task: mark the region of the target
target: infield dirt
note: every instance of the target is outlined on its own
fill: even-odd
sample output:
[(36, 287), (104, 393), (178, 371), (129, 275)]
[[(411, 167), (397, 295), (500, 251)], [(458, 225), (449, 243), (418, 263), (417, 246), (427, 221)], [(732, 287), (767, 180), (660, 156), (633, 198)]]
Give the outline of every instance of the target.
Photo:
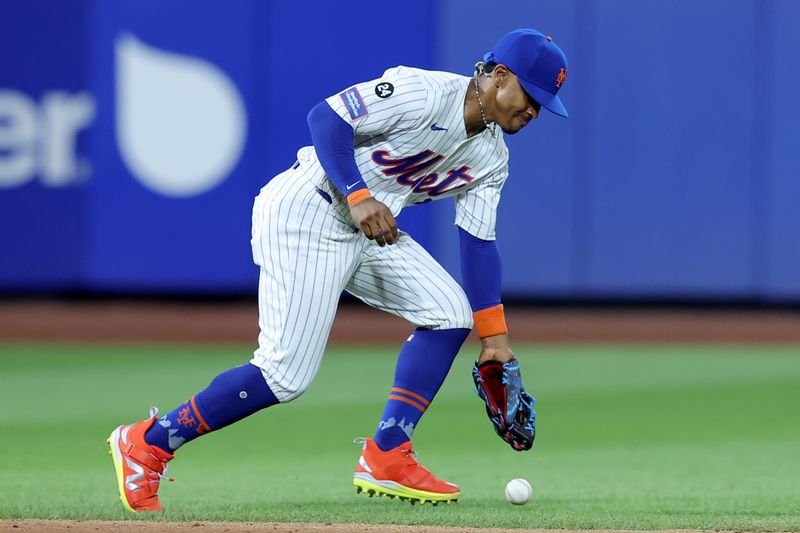
[[(612, 533), (612, 530), (584, 530), (506, 529), (484, 529), (420, 526), (369, 525), (353, 524), (306, 524), (215, 522), (189, 522), (183, 523), (167, 522), (119, 521), (9, 520), (0, 522), (0, 532), (31, 533), (37, 532), (52, 533), (65, 533), (88, 532), (105, 533), (152, 532), (181, 533), (185, 532), (198, 533), (222, 532), (227, 533), (377, 533), (385, 532), (392, 533), (499, 533), (510, 531), (517, 533)], [(649, 531), (645, 533), (693, 533), (693, 530), (665, 530), (663, 531)], [(613, 531), (613, 533), (637, 533), (629, 532)]]
[[(148, 342), (236, 343), (253, 344), (258, 336), (258, 305), (254, 302), (180, 302), (149, 300), (67, 301), (62, 300), (22, 301), (0, 301), (0, 341), (71, 342), (116, 342), (129, 343)], [(720, 342), (777, 343), (800, 342), (800, 313), (780, 310), (747, 311), (743, 310), (665, 309), (545, 309), (513, 307), (507, 311), (508, 326), (515, 342), (661, 342)], [(370, 308), (363, 304), (347, 302), (340, 305), (329, 341), (361, 344), (402, 342), (413, 328), (405, 320)], [(477, 342), (474, 332), (470, 340)]]

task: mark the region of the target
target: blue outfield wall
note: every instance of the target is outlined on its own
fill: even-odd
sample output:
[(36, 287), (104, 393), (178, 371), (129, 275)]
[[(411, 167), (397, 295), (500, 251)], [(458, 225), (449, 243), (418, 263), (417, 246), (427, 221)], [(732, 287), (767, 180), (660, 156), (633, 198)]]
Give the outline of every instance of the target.
[[(400, 64), (471, 74), (472, 65), (506, 31), (527, 25), (552, 34), (570, 58), (569, 77), (561, 96), (572, 116), (567, 120), (545, 113), (525, 131), (506, 138), (511, 151), (511, 176), (504, 190), (498, 225), (506, 295), (521, 298), (677, 298), (800, 301), (800, 209), (800, 154), (796, 124), (800, 121), (800, 76), (795, 67), (800, 40), (791, 22), (800, 18), (800, 3), (792, 0), (552, 1), (508, 0), (500, 13), (480, 17), (486, 5), (475, 0), (412, 1), (397, 5), (359, 1), (347, 3), (185, 0), (125, 2), (12, 0), (0, 7), (5, 23), (0, 42), (0, 291), (80, 290), (182, 293), (246, 293), (254, 290), (258, 276), (248, 250), (252, 199), (267, 179), (294, 163), (296, 150), (310, 141), (304, 116), (315, 103), (357, 81), (379, 77), (384, 68)], [(458, 278), (458, 252), (451, 201), (410, 208), (399, 221)]]
[[(759, 293), (771, 299), (800, 301), (800, 196), (800, 137), (797, 126), (800, 122), (800, 74), (796, 68), (800, 46), (800, 36), (796, 22), (800, 17), (800, 3), (790, 0), (779, 0), (774, 3), (774, 11), (766, 18), (765, 37), (762, 50), (767, 63), (759, 69), (754, 85), (764, 107), (764, 114), (759, 117), (764, 135), (759, 138), (756, 148), (762, 167), (756, 168), (754, 173), (760, 178), (755, 181), (753, 189), (761, 207), (760, 236), (752, 258), (762, 274)], [(770, 80), (761, 84), (761, 79)]]
[[(800, 77), (795, 66), (800, 45), (791, 23), (800, 16), (800, 2), (763, 0), (643, 2), (639, 0), (535, 2), (519, 0), (505, 2), (503, 12), (481, 19), (481, 35), (497, 37), (512, 26), (534, 26), (552, 34), (566, 52), (570, 61), (569, 77), (561, 96), (572, 116), (566, 121), (545, 113), (531, 130), (509, 139), (512, 172), (504, 192), (497, 236), (504, 258), (504, 286), (508, 294), (562, 298), (677, 298), (800, 301), (800, 209), (800, 151), (796, 126), (800, 113), (797, 97)], [(439, 59), (444, 69), (464, 69), (481, 54), (484, 44), (462, 37), (464, 28), (472, 27), (482, 4), (472, 0), (448, 0), (443, 9), (452, 15), (443, 21), (447, 38)], [(457, 267), (457, 249), (445, 244), (439, 257), (451, 270)]]
[(24, 287), (70, 288), (81, 278), (86, 253), (87, 204), (86, 190), (91, 177), (87, 127), (93, 120), (92, 100), (87, 91), (88, 61), (88, 22), (85, 3), (46, 3), (17, 0), (0, 5), (3, 29), (0, 33), (0, 177), (0, 288), (9, 289)]
[[(0, 170), (0, 291), (87, 290), (120, 292), (209, 293), (241, 293), (255, 290), (258, 274), (249, 250), (252, 200), (269, 178), (292, 165), (298, 148), (311, 142), (304, 117), (313, 105), (357, 80), (378, 78), (386, 67), (401, 63), (432, 69), (434, 21), (424, 0), (407, 1), (408, 11), (390, 14), (394, 25), (415, 29), (402, 39), (387, 39), (384, 29), (391, 11), (362, 0), (347, 7), (333, 3), (187, 0), (126, 2), (15, 0), (0, 7), (7, 24), (0, 36)], [(56, 180), (46, 171), (54, 151), (69, 163)], [(428, 245), (429, 238), (420, 230), (429, 218), (423, 214), (404, 221)], [(54, 93), (63, 105), (48, 115), (47, 100)], [(46, 117), (62, 117), (51, 134)], [(81, 102), (91, 110), (78, 115)]]

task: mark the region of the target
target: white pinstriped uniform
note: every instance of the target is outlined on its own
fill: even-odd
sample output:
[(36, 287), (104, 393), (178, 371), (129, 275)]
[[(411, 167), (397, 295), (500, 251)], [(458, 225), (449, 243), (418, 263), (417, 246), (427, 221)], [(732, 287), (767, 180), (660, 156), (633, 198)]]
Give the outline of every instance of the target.
[[(405, 318), (416, 326), (433, 329), (472, 328), (472, 317), (468, 300), (458, 283), (409, 235), (401, 231), (397, 243), (381, 248), (355, 228), (346, 200), (325, 175), (312, 146), (298, 151), (298, 164), (272, 179), (256, 198), (253, 212), (252, 243), (254, 261), (261, 267), (259, 286), (259, 345), (251, 362), (262, 368), (270, 388), (282, 403), (298, 397), (312, 381), (319, 367), (341, 292), (345, 290), (372, 306)], [(373, 197), (387, 205), (396, 217), (405, 206), (455, 196), (457, 226), (486, 241), (495, 239), (496, 208), (508, 173), (508, 152), (499, 129), (494, 139), (488, 130), (467, 139), (464, 123), (464, 103), (470, 78), (449, 73), (425, 71), (401, 66), (387, 70), (381, 78), (360, 84), (327, 99), (332, 108), (355, 129), (355, 158), (360, 172)]]

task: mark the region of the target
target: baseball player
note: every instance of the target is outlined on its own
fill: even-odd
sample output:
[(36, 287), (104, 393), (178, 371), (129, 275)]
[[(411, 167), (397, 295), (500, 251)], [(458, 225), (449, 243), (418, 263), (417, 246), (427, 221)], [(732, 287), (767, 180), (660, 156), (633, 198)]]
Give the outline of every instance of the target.
[[(420, 502), (456, 502), (461, 493), (457, 485), (439, 479), (417, 461), (411, 445), (412, 433), (435, 396), (474, 323), (483, 345), (472, 377), (496, 432), (516, 450), (529, 450), (535, 438), (533, 400), (522, 385), (518, 363), (511, 351), (500, 296), (500, 257), (494, 241), (496, 213), (502, 187), (508, 176), (508, 153), (502, 134), (515, 134), (539, 115), (541, 106), (565, 118), (567, 114), (557, 95), (567, 76), (567, 59), (551, 38), (529, 28), (508, 33), (477, 63), (472, 77), (400, 66), (388, 69), (379, 79), (355, 85), (320, 102), (307, 116), (314, 146), (300, 148), (295, 165), (271, 179), (254, 201), (251, 241), (254, 261), (259, 265), (259, 344), (250, 362), (222, 373), (203, 390), (161, 418), (154, 409), (146, 420), (116, 428), (108, 438), (122, 503), (130, 511), (161, 511), (157, 490), (176, 449), (192, 439), (235, 422), (263, 408), (294, 400), (307, 389), (319, 367), (341, 292), (345, 290), (370, 305), (405, 318), (416, 327), (399, 353), (393, 385), (373, 438), (364, 438), (353, 481), (357, 490)], [(404, 207), (450, 197), (454, 198), (462, 259), (463, 289), (412, 237), (398, 229), (395, 219)]]

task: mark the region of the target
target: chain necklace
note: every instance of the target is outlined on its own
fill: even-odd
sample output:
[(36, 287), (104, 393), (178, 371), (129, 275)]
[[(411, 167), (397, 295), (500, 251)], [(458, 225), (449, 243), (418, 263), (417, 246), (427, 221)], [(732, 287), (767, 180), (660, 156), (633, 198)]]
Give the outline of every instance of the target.
[(484, 107), (480, 98), (478, 86), (478, 76), (475, 72), (474, 77), (475, 93), (479, 108), (482, 119), (486, 127), (490, 132), (492, 138), (496, 138), (495, 129), (495, 124), (492, 122), (491, 126), (487, 120), (486, 121)]

